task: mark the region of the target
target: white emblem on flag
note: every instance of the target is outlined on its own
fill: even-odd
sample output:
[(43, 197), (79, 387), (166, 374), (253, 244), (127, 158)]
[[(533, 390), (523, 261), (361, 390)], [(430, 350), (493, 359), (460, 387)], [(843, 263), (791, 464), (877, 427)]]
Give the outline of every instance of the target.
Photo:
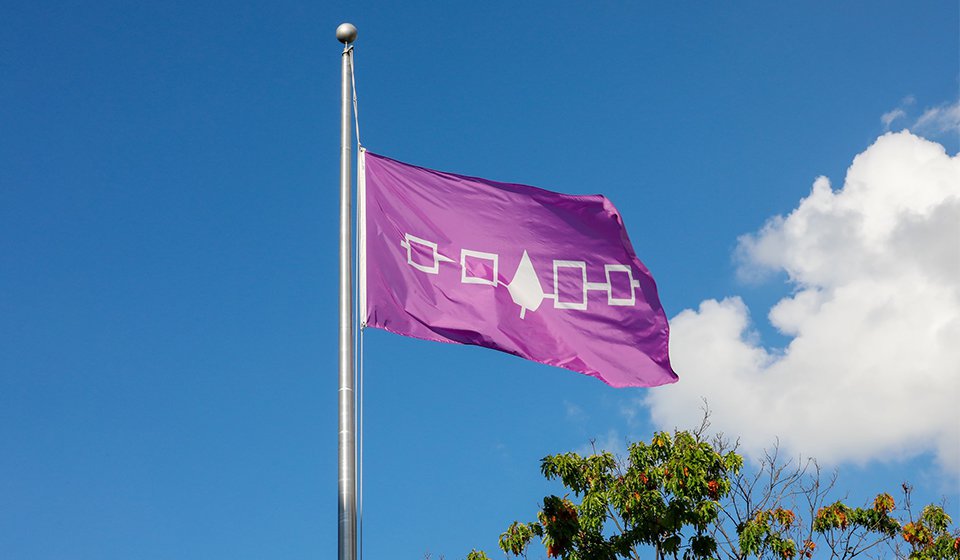
[[(461, 283), (483, 284), (494, 286), (498, 285), (498, 254), (470, 250), (468, 249), (461, 249), (461, 256), (460, 260), (461, 272)], [(491, 276), (489, 279), (484, 276), (473, 275), (476, 268), (477, 261), (485, 261), (490, 263), (489, 267), (480, 266), (481, 270), (491, 270)], [(468, 260), (472, 262), (475, 266), (468, 266)]]
[(521, 307), (520, 316), (523, 320), (527, 309), (536, 312), (545, 296), (531, 261), (525, 250), (513, 278), (507, 287), (514, 303)]
[[(572, 309), (583, 310), (587, 309), (587, 297), (588, 285), (586, 271), (586, 263), (583, 261), (553, 260), (553, 267), (554, 289), (553, 295), (554, 299), (554, 307), (560, 309)], [(560, 288), (560, 271), (563, 269), (579, 269), (581, 292), (579, 301), (563, 301), (561, 297)]]
[(634, 278), (631, 266), (617, 263), (604, 265), (605, 282), (587, 282), (587, 261), (571, 260), (552, 260), (553, 292), (544, 292), (537, 274), (528, 253), (524, 251), (513, 277), (508, 284), (499, 281), (499, 254), (461, 248), (459, 262), (440, 253), (437, 243), (406, 233), (400, 244), (406, 251), (406, 263), (416, 269), (429, 274), (439, 274), (440, 263), (460, 264), (460, 283), (494, 286), (505, 285), (514, 303), (520, 307), (520, 318), (524, 319), (527, 310), (536, 311), (545, 299), (552, 299), (554, 309), (588, 310), (588, 291), (606, 291), (608, 305), (631, 307), (636, 304), (636, 289), (640, 287), (640, 281)]
[[(639, 288), (640, 284), (639, 280), (635, 280), (632, 275), (632, 271), (629, 266), (620, 264), (608, 264), (604, 266), (607, 283), (606, 286), (608, 301), (608, 305), (615, 306), (634, 306), (636, 302), (636, 294), (634, 288)], [(630, 297), (614, 297), (614, 282), (611, 277), (615, 274), (626, 274), (627, 283), (626, 287)]]
[[(407, 257), (407, 263), (417, 269), (430, 274), (439, 274), (439, 262), (455, 262), (455, 261), (439, 253), (437, 243), (425, 240), (407, 233), (400, 244), (406, 249)], [(415, 258), (425, 252), (425, 248), (429, 249), (430, 257), (429, 256), (430, 264), (428, 265)]]

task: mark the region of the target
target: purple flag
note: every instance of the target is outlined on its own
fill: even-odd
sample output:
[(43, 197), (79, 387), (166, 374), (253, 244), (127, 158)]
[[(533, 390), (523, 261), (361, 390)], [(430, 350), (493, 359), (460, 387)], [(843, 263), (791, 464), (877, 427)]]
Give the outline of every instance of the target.
[(606, 197), (565, 195), (533, 187), (497, 182), (425, 169), (363, 151), (360, 156), (360, 304), (365, 325), (420, 339), (482, 346), (593, 376), (615, 387), (656, 386), (677, 381), (668, 357), (668, 326), (652, 276), (636, 256), (617, 210)]

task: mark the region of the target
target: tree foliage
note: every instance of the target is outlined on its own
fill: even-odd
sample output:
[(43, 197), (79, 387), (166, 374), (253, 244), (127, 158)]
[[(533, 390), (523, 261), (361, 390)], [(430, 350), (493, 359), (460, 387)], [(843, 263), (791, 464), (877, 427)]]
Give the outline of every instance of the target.
[[(543, 544), (547, 557), (568, 560), (613, 560), (622, 558), (693, 559), (721, 558), (735, 560), (751, 558), (786, 560), (810, 558), (850, 559), (855, 557), (960, 560), (960, 534), (941, 506), (928, 505), (915, 517), (910, 506), (911, 487), (904, 485), (900, 509), (892, 495), (883, 492), (863, 507), (852, 507), (840, 501), (829, 500), (837, 475), (824, 479), (816, 461), (781, 461), (776, 447), (757, 464), (746, 467), (736, 448), (721, 436), (708, 439), (703, 435), (709, 425), (706, 417), (698, 430), (655, 433), (649, 442), (631, 443), (623, 461), (604, 450), (585, 457), (573, 452), (548, 456), (541, 460), (541, 472), (547, 479), (559, 481), (569, 493), (545, 496), (535, 522), (513, 522), (499, 538), (499, 547), (510, 556), (525, 557), (535, 537)], [(483, 560), (487, 555), (473, 550), (467, 560)]]
[(638, 547), (648, 545), (665, 555), (687, 558), (709, 558), (715, 553), (717, 544), (710, 531), (719, 514), (718, 500), (730, 492), (729, 473), (739, 471), (743, 460), (736, 452), (721, 453), (695, 433), (679, 431), (673, 434), (658, 432), (649, 443), (639, 442), (630, 445), (628, 461), (624, 464), (605, 451), (586, 457), (573, 453), (548, 456), (541, 461), (541, 472), (547, 479), (558, 479), (580, 500), (577, 504), (568, 497), (546, 496), (536, 522), (526, 523), (514, 522), (500, 538), (500, 549), (514, 555), (523, 555), (534, 536), (541, 537), (548, 556), (574, 560), (587, 559), (607, 560), (638, 557)]

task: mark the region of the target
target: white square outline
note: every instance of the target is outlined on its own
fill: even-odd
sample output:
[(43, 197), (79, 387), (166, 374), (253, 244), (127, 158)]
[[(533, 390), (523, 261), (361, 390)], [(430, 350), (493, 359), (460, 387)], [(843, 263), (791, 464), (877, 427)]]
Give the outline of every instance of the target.
[[(607, 291), (608, 305), (615, 306), (634, 306), (636, 302), (636, 293), (634, 289), (634, 281), (632, 275), (632, 270), (629, 265), (617, 264), (606, 264), (604, 267), (607, 286)], [(611, 280), (611, 271), (626, 272), (629, 280), (630, 298), (617, 298), (613, 297), (613, 286)]]
[[(584, 261), (553, 260), (554, 299), (554, 307), (558, 309), (566, 309), (587, 310), (587, 285), (586, 262)], [(558, 268), (578, 268), (581, 270), (582, 282), (582, 302), (561, 302), (559, 295)]]
[[(406, 232), (404, 241), (400, 245), (405, 245), (407, 252), (407, 264), (417, 269), (430, 274), (438, 274), (439, 270), (438, 245), (437, 244), (412, 235)], [(430, 267), (417, 263), (412, 260), (412, 242), (429, 247), (432, 249), (433, 265)]]
[[(477, 284), (488, 285), (496, 287), (498, 284), (498, 255), (496, 254), (470, 250), (466, 249), (461, 249), (460, 265), (461, 267), (461, 282), (468, 284)], [(492, 261), (493, 277), (492, 281), (481, 277), (467, 277), (466, 257), (473, 257), (485, 260)]]

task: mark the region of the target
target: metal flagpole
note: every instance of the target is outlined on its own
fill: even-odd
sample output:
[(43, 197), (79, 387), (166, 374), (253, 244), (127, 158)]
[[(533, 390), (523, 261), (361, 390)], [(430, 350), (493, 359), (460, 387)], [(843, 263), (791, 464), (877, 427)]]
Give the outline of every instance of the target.
[(342, 23), (336, 30), (337, 39), (345, 45), (342, 56), (340, 167), (340, 234), (339, 343), (339, 466), (338, 560), (356, 560), (357, 550), (356, 439), (355, 428), (354, 357), (353, 340), (354, 332), (352, 283), (353, 279), (351, 237), (352, 233), (351, 222), (351, 120), (353, 43), (357, 36), (357, 28), (349, 23)]

